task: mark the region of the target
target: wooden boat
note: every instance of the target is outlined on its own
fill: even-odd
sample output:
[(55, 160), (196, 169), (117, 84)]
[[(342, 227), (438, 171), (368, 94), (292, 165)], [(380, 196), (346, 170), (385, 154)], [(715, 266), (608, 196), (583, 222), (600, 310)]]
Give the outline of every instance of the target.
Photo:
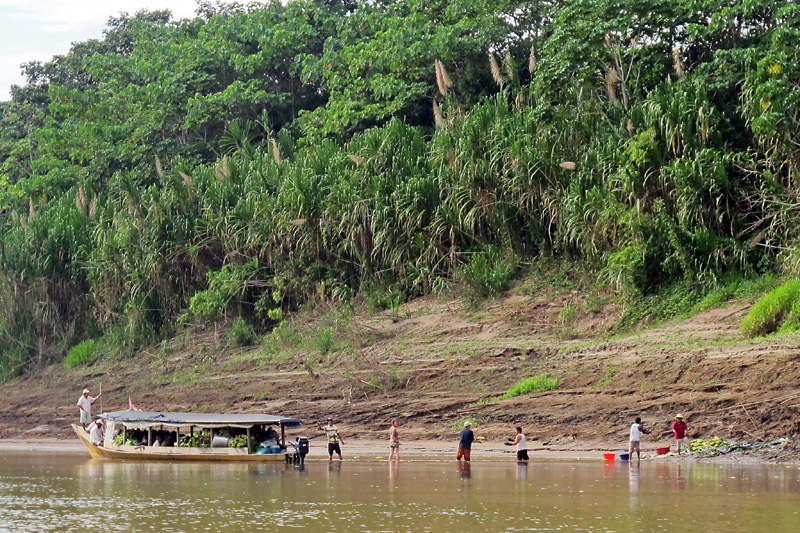
[[(302, 420), (265, 414), (227, 414), (160, 412), (133, 410), (126, 410), (100, 414), (97, 418), (104, 420), (104, 441), (102, 445), (96, 445), (91, 442), (88, 433), (80, 426), (73, 423), (72, 427), (93, 458), (133, 460), (265, 462), (288, 460), (285, 442), (285, 428), (302, 426)], [(175, 437), (175, 442), (181, 443), (181, 436), (194, 436), (198, 430), (207, 442), (207, 447), (133, 445), (115, 443), (115, 437), (122, 432), (122, 442), (129, 441), (128, 436), (134, 433), (147, 434), (147, 443), (154, 443), (153, 435), (166, 433)], [(249, 444), (255, 436), (262, 436), (269, 426), (280, 426), (280, 437), (275, 444), (261, 447), (255, 452), (249, 446), (239, 447), (229, 447), (229, 438), (221, 435), (246, 435)]]

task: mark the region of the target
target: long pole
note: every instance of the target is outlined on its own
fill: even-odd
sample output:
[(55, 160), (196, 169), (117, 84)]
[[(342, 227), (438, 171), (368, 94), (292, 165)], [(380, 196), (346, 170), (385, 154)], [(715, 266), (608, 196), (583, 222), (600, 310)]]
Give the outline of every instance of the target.
[(102, 396), (102, 381), (100, 384), (100, 389), (99, 393), (100, 399), (100, 413), (103, 413), (103, 407)]

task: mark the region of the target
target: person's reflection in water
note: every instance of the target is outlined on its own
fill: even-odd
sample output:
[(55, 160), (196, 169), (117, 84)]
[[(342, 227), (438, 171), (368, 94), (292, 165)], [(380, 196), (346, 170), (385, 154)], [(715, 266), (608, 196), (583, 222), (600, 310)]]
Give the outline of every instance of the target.
[(460, 460), (457, 464), (458, 466), (459, 475), (461, 479), (469, 479), (471, 476), (471, 464), (468, 462), (463, 462), (463, 464)]
[(679, 491), (685, 490), (685, 479), (682, 471), (683, 465), (679, 464), (678, 463), (676, 475), (674, 479), (674, 490)]
[(393, 491), (396, 485), (399, 472), (399, 461), (390, 461), (389, 464), (389, 492)]
[(527, 474), (528, 462), (518, 462), (516, 472), (516, 479), (520, 480), (524, 480), (527, 478)]
[(336, 474), (337, 476), (339, 475), (341, 471), (341, 467), (342, 463), (341, 462), (333, 463), (331, 461), (328, 465), (328, 472)]
[(629, 482), (630, 504), (631, 509), (635, 509), (638, 505), (638, 498), (640, 478), (640, 465), (638, 461), (637, 462), (629, 461)]

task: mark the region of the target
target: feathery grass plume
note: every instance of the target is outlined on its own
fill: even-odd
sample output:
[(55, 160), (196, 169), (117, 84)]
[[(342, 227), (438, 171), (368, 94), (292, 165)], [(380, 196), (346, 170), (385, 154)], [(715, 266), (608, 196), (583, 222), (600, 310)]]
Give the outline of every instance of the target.
[(627, 127), (626, 125), (627, 131), (631, 134), (633, 134), (635, 130), (635, 127), (631, 119), (628, 119), (627, 122)]
[(78, 186), (76, 194), (76, 207), (78, 211), (82, 213), (86, 206), (86, 199), (84, 189), (82, 184)]
[(680, 51), (681, 50), (677, 49), (673, 51), (674, 66), (676, 77), (679, 78), (683, 77), (684, 73), (684, 67), (681, 58)]
[(13, 209), (11, 214), (12, 216), (12, 221), (16, 223), (19, 222), (20, 218), (20, 217), (17, 211)]
[(502, 75), (499, 65), (493, 52), (489, 52), (490, 63), (492, 76), (495, 82), (502, 88), (505, 83), (505, 80)]
[(270, 139), (272, 154), (273, 158), (278, 165), (282, 165), (282, 160), (279, 148), (277, 143), (275, 139)]
[(566, 161), (559, 164), (560, 167), (569, 170), (575, 170), (576, 166), (576, 162)]
[(156, 173), (159, 179), (161, 179), (163, 175), (163, 170), (162, 165), (160, 159), (158, 155), (156, 155), (155, 158), (155, 165)]
[(616, 95), (616, 85), (618, 78), (615, 67), (606, 72), (605, 79), (610, 101), (615, 105), (618, 105), (618, 99)]
[(449, 88), (452, 88), (452, 82), (442, 62), (436, 58), (435, 63), (437, 85), (442, 96), (447, 96)]
[(19, 220), (20, 224), (23, 229), (27, 229), (27, 227), (28, 227), (26, 218), (23, 216), (19, 218)]
[(219, 182), (223, 182), (230, 177), (231, 173), (228, 164), (228, 160), (227, 156), (224, 156), (221, 161), (219, 161), (215, 167), (215, 176)]
[(440, 62), (437, 58), (434, 62), (436, 78), (436, 80), (439, 92), (441, 95), (446, 96), (447, 88), (443, 80), (441, 73), (441, 66)]
[(89, 211), (88, 213), (89, 217), (93, 219), (97, 213), (98, 197), (99, 196), (95, 195), (92, 200), (89, 207)]
[(509, 48), (504, 59), (504, 63), (508, 79), (512, 82), (518, 81), (515, 62)]
[(189, 187), (192, 183), (192, 178), (187, 174), (181, 171), (178, 171), (178, 173), (182, 178), (184, 182)]
[(535, 49), (535, 45), (532, 44), (531, 47), (529, 57), (529, 71), (532, 75), (534, 71), (535, 71), (537, 62), (536, 60)]
[(435, 121), (436, 125), (441, 129), (446, 129), (447, 125), (440, 108), (436, 99), (433, 99), (433, 109)]
[(358, 165), (362, 164), (364, 160), (364, 158), (363, 157), (351, 154), (348, 154), (348, 158)]
[(442, 77), (445, 85), (449, 90), (453, 87), (453, 83), (446, 69), (441, 61), (439, 61), (441, 72)]
[(28, 221), (31, 221), (35, 219), (37, 214), (34, 205), (32, 197), (29, 197), (29, 208)]

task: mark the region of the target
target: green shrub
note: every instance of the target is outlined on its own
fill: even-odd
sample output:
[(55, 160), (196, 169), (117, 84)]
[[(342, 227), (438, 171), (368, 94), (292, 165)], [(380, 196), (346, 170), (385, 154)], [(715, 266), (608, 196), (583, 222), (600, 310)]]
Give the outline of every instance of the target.
[(705, 293), (701, 300), (694, 305), (690, 312), (692, 314), (698, 313), (723, 306), (726, 302), (737, 299), (741, 299), (751, 297), (765, 292), (774, 286), (775, 282), (775, 277), (769, 274), (750, 279), (745, 278), (740, 272), (732, 272), (724, 277), (719, 286), (711, 289)]
[(18, 348), (13, 349), (7, 349), (0, 352), (0, 383), (8, 381), (20, 375), (27, 360), (27, 356), (24, 350)]
[(332, 331), (329, 329), (323, 329), (318, 331), (312, 339), (312, 343), (317, 350), (323, 355), (335, 350), (335, 344)]
[(252, 328), (243, 318), (238, 317), (232, 324), (229, 329), (229, 335), (234, 345), (238, 347), (251, 346), (257, 342), (257, 336)]
[(362, 288), (361, 295), (369, 308), (376, 311), (383, 311), (389, 309), (396, 309), (401, 305), (411, 300), (412, 296), (406, 288), (402, 284), (396, 283), (382, 283), (368, 282)]
[(645, 296), (635, 296), (625, 305), (624, 312), (617, 326), (618, 330), (627, 330), (641, 323), (651, 323), (656, 321), (672, 319), (690, 311), (697, 303), (701, 296), (688, 281), (683, 281), (671, 284)]
[(92, 339), (84, 341), (70, 349), (64, 363), (66, 368), (69, 370), (79, 366), (92, 364), (96, 361), (99, 355), (99, 351), (96, 342)]
[(532, 393), (544, 392), (557, 389), (561, 383), (557, 377), (550, 377), (545, 373), (539, 375), (521, 380), (510, 388), (506, 393), (499, 397), (501, 399), (506, 399)]
[(515, 255), (508, 253), (504, 254), (494, 247), (490, 247), (486, 253), (477, 253), (471, 257), (469, 262), (458, 271), (458, 278), (464, 285), (464, 297), (471, 303), (476, 303), (487, 298), (496, 298), (502, 295), (503, 291), (509, 288), (511, 280), (519, 265), (519, 258)]
[(789, 280), (780, 286), (774, 289), (764, 296), (751, 308), (746, 317), (742, 320), (741, 327), (742, 332), (749, 338), (769, 334), (779, 330), (786, 331), (792, 331), (800, 328), (800, 280)]

